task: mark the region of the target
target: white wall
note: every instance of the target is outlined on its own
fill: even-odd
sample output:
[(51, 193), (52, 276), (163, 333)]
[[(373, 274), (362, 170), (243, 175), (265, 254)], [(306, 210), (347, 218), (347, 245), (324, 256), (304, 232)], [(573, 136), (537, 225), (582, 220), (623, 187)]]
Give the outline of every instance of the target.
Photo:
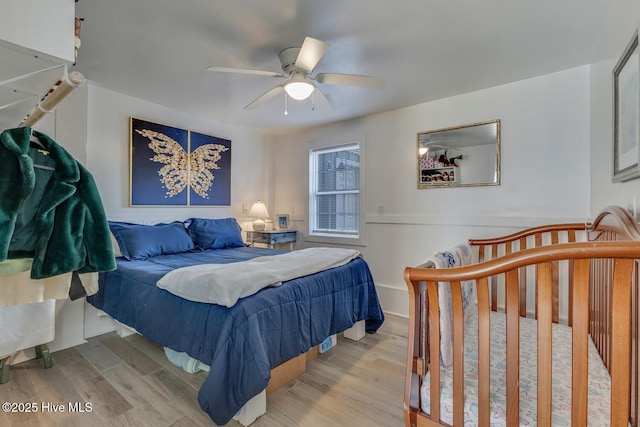
[[(242, 202), (250, 203), (263, 198), (266, 188), (262, 163), (264, 145), (260, 136), (249, 130), (194, 116), (163, 106), (155, 104), (89, 84), (88, 110), (87, 167), (92, 173), (98, 186), (108, 217), (115, 220), (133, 220), (156, 221), (171, 219), (185, 219), (192, 216), (217, 218), (242, 216)], [(232, 140), (231, 207), (129, 207), (129, 120), (130, 116)]]
[(634, 33), (640, 24), (640, 3), (636, 0), (614, 0), (601, 35), (590, 70), (590, 89), (591, 93), (590, 106), (590, 141), (591, 163), (591, 215), (595, 215), (602, 207), (614, 204), (626, 207), (632, 202), (633, 198), (637, 198), (637, 209), (640, 210), (640, 178), (621, 183), (611, 183), (613, 159), (613, 78), (612, 71)]
[[(359, 140), (366, 150), (363, 155), (366, 177), (363, 193), (363, 208), (366, 219), (364, 245), (359, 247), (372, 270), (384, 310), (390, 313), (407, 314), (406, 289), (402, 273), (405, 266), (414, 265), (438, 250), (444, 250), (471, 237), (483, 237), (543, 223), (586, 220), (589, 216), (589, 68), (585, 66), (553, 74), (345, 122), (325, 126), (276, 138), (272, 144), (273, 156), (288, 167), (275, 169), (273, 204), (279, 212), (291, 214), (302, 241), (306, 237), (308, 201), (308, 152), (311, 147)], [(416, 189), (416, 132), (484, 121), (501, 119), (502, 161), (502, 185), (491, 187)]]

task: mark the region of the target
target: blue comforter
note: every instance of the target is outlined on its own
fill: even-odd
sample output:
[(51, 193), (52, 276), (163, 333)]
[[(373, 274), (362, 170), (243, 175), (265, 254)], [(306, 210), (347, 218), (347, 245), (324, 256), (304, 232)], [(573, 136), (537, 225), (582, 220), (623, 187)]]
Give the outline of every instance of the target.
[(186, 353), (212, 367), (199, 392), (198, 399), (201, 406), (218, 425), (226, 424), (242, 406), (266, 387), (270, 378), (270, 369), (287, 360), (307, 351), (330, 335), (343, 331), (361, 320), (366, 320), (366, 331), (373, 334), (383, 322), (384, 318), (368, 266), (363, 259), (358, 258), (340, 267), (285, 282), (279, 287), (266, 288), (251, 296), (241, 299), (232, 307), (188, 301), (159, 288), (154, 284), (171, 269), (205, 263), (230, 263), (282, 252), (263, 248), (241, 247), (159, 256), (135, 262), (117, 258), (118, 270), (100, 274), (100, 285), (98, 293), (86, 298), (91, 304), (161, 345)]

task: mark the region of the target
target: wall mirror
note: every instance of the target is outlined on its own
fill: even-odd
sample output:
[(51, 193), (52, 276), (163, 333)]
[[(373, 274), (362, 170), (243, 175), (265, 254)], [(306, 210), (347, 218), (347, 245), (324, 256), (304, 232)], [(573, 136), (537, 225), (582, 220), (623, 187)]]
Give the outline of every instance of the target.
[(500, 185), (500, 120), (489, 121), (442, 129), (421, 132), (417, 133), (417, 185), (418, 189), (427, 188), (477, 186)]

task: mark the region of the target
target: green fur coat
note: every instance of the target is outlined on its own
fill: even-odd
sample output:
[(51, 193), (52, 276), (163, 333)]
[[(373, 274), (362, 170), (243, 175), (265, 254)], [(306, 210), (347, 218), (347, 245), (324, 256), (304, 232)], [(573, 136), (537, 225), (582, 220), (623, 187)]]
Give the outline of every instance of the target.
[[(0, 261), (10, 258), (33, 258), (31, 273), (32, 279), (40, 279), (70, 272), (86, 273), (113, 270), (116, 265), (107, 220), (99, 193), (91, 174), (63, 148), (45, 134), (36, 131), (32, 131), (44, 148), (40, 153), (41, 158), (46, 152), (46, 160), (50, 166), (46, 179), (37, 179), (42, 169), (34, 169), (34, 157), (39, 154), (30, 146), (31, 128), (26, 128), (7, 129), (0, 134)], [(24, 238), (28, 234), (31, 238)]]

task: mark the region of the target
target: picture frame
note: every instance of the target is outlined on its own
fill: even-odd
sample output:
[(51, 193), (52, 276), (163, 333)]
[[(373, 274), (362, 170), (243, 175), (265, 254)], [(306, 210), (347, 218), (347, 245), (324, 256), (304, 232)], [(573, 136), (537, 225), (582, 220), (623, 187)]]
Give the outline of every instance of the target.
[(638, 43), (638, 29), (636, 31), (613, 70), (614, 112), (613, 159), (612, 182), (621, 182), (640, 177), (640, 59)]
[(220, 138), (130, 116), (130, 206), (230, 206), (231, 192), (231, 140)]
[(289, 215), (287, 214), (277, 214), (275, 220), (275, 227), (279, 230), (287, 230), (289, 227)]

